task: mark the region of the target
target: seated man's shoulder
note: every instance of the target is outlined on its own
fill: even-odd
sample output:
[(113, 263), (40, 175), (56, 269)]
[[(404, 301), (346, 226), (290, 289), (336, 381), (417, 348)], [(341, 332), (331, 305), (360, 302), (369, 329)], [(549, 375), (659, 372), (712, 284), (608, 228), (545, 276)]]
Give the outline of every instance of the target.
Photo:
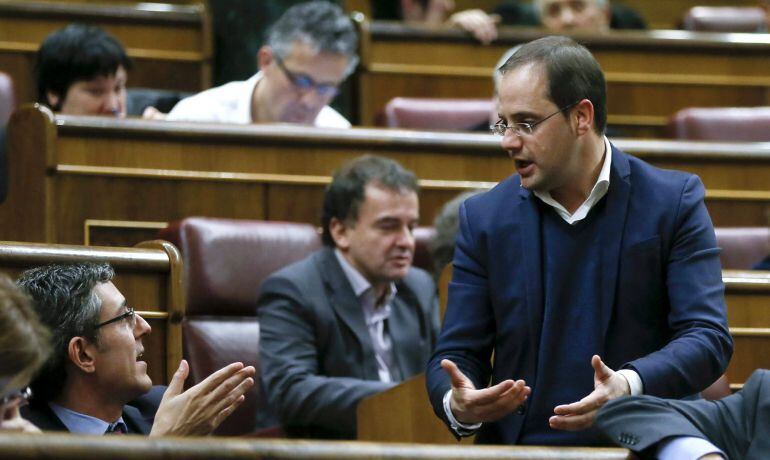
[(182, 121), (186, 120), (193, 121), (227, 121), (227, 117), (222, 116), (227, 115), (236, 110), (241, 99), (248, 96), (239, 96), (245, 90), (245, 86), (248, 81), (235, 81), (216, 87), (208, 89), (183, 99), (178, 102), (169, 113), (166, 120), (174, 121), (177, 120)]

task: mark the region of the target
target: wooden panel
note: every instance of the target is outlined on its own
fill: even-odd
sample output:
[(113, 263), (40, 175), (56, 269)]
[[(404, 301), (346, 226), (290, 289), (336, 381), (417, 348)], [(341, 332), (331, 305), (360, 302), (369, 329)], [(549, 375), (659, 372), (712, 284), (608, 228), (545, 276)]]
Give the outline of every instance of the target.
[(725, 284), (725, 299), (728, 310), (728, 321), (734, 341), (734, 352), (733, 357), (726, 373), (731, 384), (742, 385), (756, 368), (770, 368), (770, 272), (746, 272), (726, 270), (722, 273)]
[[(719, 34), (676, 31), (617, 31), (595, 36), (580, 35), (575, 37), (591, 50), (605, 71), (608, 88), (608, 113), (610, 122), (619, 126), (626, 135), (654, 135), (662, 138), (662, 128), (667, 116), (682, 108), (692, 106), (753, 106), (769, 104), (770, 62), (766, 57), (770, 51), (770, 36), (759, 34)], [(394, 97), (478, 98), (491, 97), (493, 88), (491, 78), (494, 66), (501, 55), (511, 47), (540, 37), (545, 33), (537, 29), (517, 28), (501, 28), (500, 39), (488, 46), (482, 46), (459, 31), (429, 29), (389, 22), (375, 22), (363, 28), (365, 36), (358, 93), (362, 125), (373, 125), (385, 104)]]
[(480, 460), (504, 459), (517, 460), (551, 460), (555, 459), (574, 460), (584, 459), (623, 460), (635, 458), (627, 449), (615, 448), (547, 447), (533, 446), (480, 446), (434, 445), (379, 443), (351, 441), (322, 441), (287, 439), (218, 438), (213, 443), (210, 437), (171, 437), (151, 438), (139, 436), (73, 436), (69, 434), (46, 433), (44, 437), (2, 432), (0, 436), (0, 458), (54, 458), (62, 460), (205, 460), (216, 458), (260, 460), (277, 459), (300, 459), (399, 460), (409, 458), (431, 460), (465, 460), (470, 458)]
[(167, 384), (175, 370), (182, 355), (181, 328), (180, 324), (184, 311), (182, 296), (182, 264), (180, 254), (174, 246), (164, 242), (147, 242), (136, 248), (111, 248), (25, 243), (0, 242), (0, 270), (15, 278), (25, 269), (52, 263), (92, 262), (106, 262), (111, 264), (116, 272), (114, 283), (124, 295), (131, 306), (147, 319), (153, 331), (145, 341), (145, 345), (149, 374), (155, 384)]
[[(0, 207), (0, 219), (17, 224), (0, 227), (0, 239), (83, 244), (87, 220), (163, 223), (194, 215), (216, 217), (278, 220), (319, 223), (323, 191), (333, 170), (345, 161), (365, 153), (384, 154), (416, 172), (421, 184), (421, 222), (430, 223), (444, 202), (463, 190), (490, 187), (514, 172), (511, 162), (502, 152), (496, 138), (490, 135), (368, 129), (326, 130), (295, 126), (195, 124), (62, 116), (55, 119), (45, 108), (28, 108), (15, 112), (9, 127), (11, 178), (9, 197)], [(716, 226), (763, 226), (770, 201), (770, 143), (714, 143), (615, 139), (616, 146), (657, 166), (697, 173), (707, 187), (706, 202)], [(98, 243), (132, 243), (146, 237), (150, 232), (121, 224), (92, 233)]]
[(203, 3), (188, 5), (156, 5), (136, 3), (121, 4), (115, 3), (46, 2), (33, 0), (0, 0), (0, 68), (11, 75), (16, 86), (17, 103), (35, 101), (36, 93), (32, 77), (36, 51), (43, 40), (52, 32), (74, 22), (99, 25), (122, 42), (128, 54), (134, 61), (134, 68), (129, 75), (129, 87), (146, 87), (184, 91), (198, 91), (211, 86), (211, 40), (209, 19)]

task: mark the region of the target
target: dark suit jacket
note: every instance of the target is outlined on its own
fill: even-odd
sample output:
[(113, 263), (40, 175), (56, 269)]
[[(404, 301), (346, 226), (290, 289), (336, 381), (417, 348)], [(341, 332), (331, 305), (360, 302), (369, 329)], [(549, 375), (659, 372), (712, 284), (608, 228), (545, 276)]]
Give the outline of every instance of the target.
[[(357, 404), (363, 398), (385, 390), (395, 384), (380, 382), (375, 354), (362, 309), (332, 249), (325, 248), (273, 274), (262, 285), (258, 306), (262, 376), (272, 404), (289, 432), (306, 436), (348, 438), (355, 437)], [(420, 269), (412, 268), (404, 279), (396, 283), (397, 291), (387, 325), (392, 340), (394, 356), (403, 377), (407, 378), (423, 371), (432, 350), (438, 331), (438, 305), (435, 287), (431, 277)]]
[(730, 459), (765, 459), (770, 457), (770, 370), (758, 370), (753, 373), (741, 391), (717, 401), (698, 400), (694, 401), (669, 400), (648, 396), (620, 398), (610, 402), (598, 412), (596, 424), (611, 440), (642, 455), (651, 458), (655, 455), (658, 443), (670, 437), (683, 436), (693, 436), (707, 439), (725, 452)]
[[(732, 352), (732, 340), (728, 331), (719, 256), (712, 225), (703, 201), (704, 189), (698, 177), (684, 172), (659, 170), (613, 147), (609, 190), (603, 200), (609, 223), (599, 229), (603, 250), (600, 262), (603, 278), (597, 281), (602, 289), (599, 321), (604, 340), (603, 360), (613, 369), (630, 368), (640, 374), (646, 394), (678, 398), (699, 392), (724, 372)], [(541, 233), (541, 208), (534, 194), (521, 187), (518, 175), (506, 179), (488, 192), (468, 199), (460, 209), (460, 226), (443, 329), (427, 372), (427, 385), (435, 412), (445, 420), (442, 399), (451, 386), (439, 363), (444, 358), (452, 359), (478, 388), (510, 379), (524, 379), (537, 397), (537, 358), (544, 312), (544, 290)], [(516, 444), (523, 424), (525, 411), (521, 410), (492, 423), (484, 423), (477, 437), (477, 442)], [(572, 376), (564, 376), (564, 384), (569, 386)], [(493, 348), (495, 355), (494, 366), (489, 366)]]
[[(150, 391), (125, 406), (122, 415), (123, 419), (126, 424), (129, 434), (150, 434), (156, 412), (166, 388), (165, 386), (154, 386)], [(47, 402), (33, 399), (28, 406), (22, 408), (22, 416), (31, 422), (43, 431), (69, 431), (63, 423), (51, 409)]]

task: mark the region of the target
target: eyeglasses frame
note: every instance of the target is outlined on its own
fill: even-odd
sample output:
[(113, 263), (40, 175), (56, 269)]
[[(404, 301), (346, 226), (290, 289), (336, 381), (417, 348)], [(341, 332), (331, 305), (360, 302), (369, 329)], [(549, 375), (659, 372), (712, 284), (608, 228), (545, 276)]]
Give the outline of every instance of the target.
[(98, 324), (93, 328), (96, 330), (100, 329), (100, 328), (105, 326), (122, 320), (128, 318), (135, 318), (135, 311), (132, 307), (128, 307), (126, 312)]
[(537, 126), (558, 114), (579, 104), (583, 100), (580, 100), (563, 107), (543, 118), (533, 123), (513, 123), (509, 126), (501, 120), (498, 122), (489, 126), (490, 132), (500, 136), (504, 136), (506, 131), (511, 128), (518, 137), (533, 134), (534, 130)]
[[(294, 87), (302, 91), (314, 90), (319, 96), (326, 97), (334, 97), (339, 94), (339, 89), (338, 85), (322, 84), (316, 82), (310, 77), (303, 74), (299, 75), (289, 70), (285, 65), (282, 58), (276, 54), (272, 54), (278, 66)], [(306, 81), (306, 83), (301, 83), (301, 81)]]

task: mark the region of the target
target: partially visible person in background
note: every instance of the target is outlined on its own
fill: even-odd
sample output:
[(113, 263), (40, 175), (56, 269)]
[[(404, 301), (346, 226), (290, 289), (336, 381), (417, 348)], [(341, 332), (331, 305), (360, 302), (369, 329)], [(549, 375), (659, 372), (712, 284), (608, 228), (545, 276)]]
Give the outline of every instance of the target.
[(461, 204), (467, 199), (477, 194), (482, 192), (482, 190), (472, 190), (461, 193), (451, 200), (445, 203), (434, 220), (434, 226), (436, 233), (430, 244), (431, 259), (433, 263), (433, 276), (434, 280), (437, 284), (445, 267), (452, 262), (454, 255), (455, 243), (459, 226), (459, 209)]
[(21, 405), (25, 404), (30, 394), (28, 386), (33, 377), (50, 355), (49, 332), (39, 321), (27, 298), (7, 276), (0, 274), (0, 395), (2, 399), (0, 405), (0, 430), (27, 432), (33, 433), (41, 431), (27, 420), (21, 417), (19, 409)]
[(339, 92), (339, 87), (355, 68), (358, 62), (358, 37), (352, 22), (339, 6), (326, 2), (315, 1), (296, 5), (286, 11), (268, 31), (266, 43), (258, 52), (259, 72), (245, 81), (232, 82), (200, 93), (179, 102), (166, 117), (170, 120), (219, 122), (242, 124), (280, 122), (338, 128), (349, 128), (351, 123), (328, 105)]
[(36, 56), (35, 72), (38, 102), (47, 105), (55, 112), (74, 115), (102, 115), (126, 117), (126, 94), (127, 72), (132, 68), (132, 62), (119, 41), (97, 26), (74, 23), (54, 32), (47, 37), (41, 45)]

